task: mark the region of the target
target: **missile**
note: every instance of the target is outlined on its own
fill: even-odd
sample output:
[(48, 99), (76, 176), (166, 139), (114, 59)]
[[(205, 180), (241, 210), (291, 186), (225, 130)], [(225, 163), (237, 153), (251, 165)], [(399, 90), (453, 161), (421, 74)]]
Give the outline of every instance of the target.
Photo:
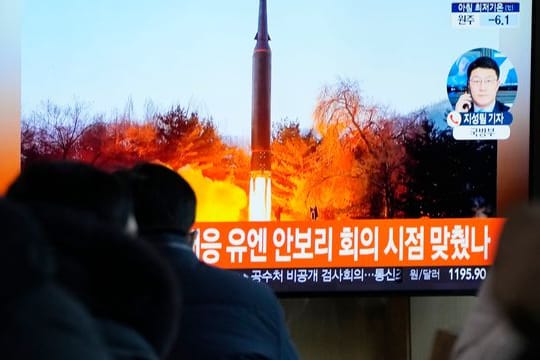
[(259, 5), (258, 30), (255, 37), (256, 43), (253, 54), (252, 81), (252, 115), (251, 119), (252, 123), (251, 134), (251, 171), (271, 171), (270, 133), (271, 79), (271, 52), (269, 44), (270, 38), (268, 34), (266, 0), (260, 0)]
[(268, 33), (266, 0), (259, 0), (258, 28), (255, 37), (256, 43), (253, 53), (252, 82), (252, 106), (251, 129), (251, 161), (249, 207), (249, 220), (254, 221), (266, 221), (271, 220), (271, 152), (270, 148), (271, 130), (270, 112), (271, 108), (271, 52), (269, 44), (270, 37)]

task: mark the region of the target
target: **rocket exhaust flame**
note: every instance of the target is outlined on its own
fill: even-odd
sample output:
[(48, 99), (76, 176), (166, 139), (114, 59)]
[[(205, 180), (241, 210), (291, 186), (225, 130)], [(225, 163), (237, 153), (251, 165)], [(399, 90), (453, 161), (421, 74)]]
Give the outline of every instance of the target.
[(249, 206), (249, 221), (268, 221), (271, 217), (271, 179), (269, 171), (252, 171), (250, 177), (250, 192), (249, 197), (250, 201)]
[(255, 39), (256, 43), (253, 54), (252, 104), (251, 153), (250, 191), (249, 206), (249, 216), (250, 220), (266, 221), (271, 219), (271, 174), (270, 127), (271, 63), (271, 51), (269, 45), (270, 38), (268, 34), (267, 23), (266, 0), (260, 0), (259, 6), (258, 29)]

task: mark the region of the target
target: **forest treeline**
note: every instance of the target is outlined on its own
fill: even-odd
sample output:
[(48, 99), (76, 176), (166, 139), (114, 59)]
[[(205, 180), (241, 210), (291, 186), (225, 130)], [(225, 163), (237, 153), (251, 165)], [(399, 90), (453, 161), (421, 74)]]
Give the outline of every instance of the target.
[[(309, 218), (309, 208), (317, 206), (320, 219), (419, 217), (467, 217), (475, 215), (490, 215), (494, 212), (496, 173), (496, 141), (455, 141), (450, 130), (437, 128), (425, 109), (406, 115), (395, 115), (364, 101), (359, 86), (353, 81), (341, 80), (322, 90), (314, 107), (312, 129), (302, 129), (299, 122), (283, 119), (272, 127), (272, 206), (274, 215), (281, 219), (301, 220)], [(84, 104), (76, 103), (65, 107), (46, 101), (42, 106), (23, 118), (21, 124), (21, 159), (23, 168), (29, 163), (45, 159), (70, 159), (84, 161), (107, 170), (129, 166), (142, 161), (158, 161), (178, 170), (186, 166), (200, 170), (205, 177), (234, 184), (248, 193), (250, 165), (248, 150), (220, 134), (213, 119), (203, 117), (188, 108), (177, 105), (166, 111), (147, 114), (144, 120), (134, 118), (131, 111), (109, 117), (90, 113)]]

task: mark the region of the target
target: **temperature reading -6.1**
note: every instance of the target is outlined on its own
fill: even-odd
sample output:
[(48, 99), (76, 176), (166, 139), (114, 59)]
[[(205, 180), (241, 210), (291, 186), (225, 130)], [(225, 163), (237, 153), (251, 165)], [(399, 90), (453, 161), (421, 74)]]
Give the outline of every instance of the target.
[(514, 28), (519, 26), (520, 8), (519, 2), (501, 2), (484, 1), (480, 2), (453, 2), (451, 8), (451, 20), (454, 27), (463, 29), (474, 28)]
[(482, 26), (493, 27), (517, 27), (519, 24), (519, 13), (508, 13), (496, 14), (491, 13), (487, 14), (479, 14), (480, 18), (481, 16), (480, 22)]
[(496, 25), (501, 26), (508, 25), (509, 23), (509, 14), (501, 16), (502, 15), (496, 15), (492, 21), (494, 21)]

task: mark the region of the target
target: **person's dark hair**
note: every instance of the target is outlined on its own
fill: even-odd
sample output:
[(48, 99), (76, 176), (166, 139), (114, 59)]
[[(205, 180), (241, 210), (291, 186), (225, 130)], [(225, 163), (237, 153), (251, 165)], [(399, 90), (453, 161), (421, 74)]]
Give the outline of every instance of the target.
[(483, 56), (479, 57), (469, 64), (469, 66), (467, 70), (467, 78), (469, 81), (472, 71), (478, 68), (480, 68), (493, 69), (496, 73), (497, 78), (498, 80), (500, 74), (500, 70), (498, 65), (495, 60), (494, 60), (490, 57), (486, 56)]
[(8, 188), (7, 197), (15, 201), (31, 205), (40, 205), (44, 204), (72, 209), (93, 217), (100, 221), (124, 229), (132, 209), (131, 197), (128, 190), (115, 176), (84, 163), (65, 161), (56, 161), (54, 162), (40, 162), (29, 165)]
[(195, 220), (196, 202), (196, 196), (190, 185), (176, 172), (162, 165), (147, 163), (137, 165), (131, 169), (130, 174), (131, 187), (134, 205), (134, 211), (140, 233), (144, 234), (159, 231), (168, 231), (177, 232), (183, 235), (187, 235)]

